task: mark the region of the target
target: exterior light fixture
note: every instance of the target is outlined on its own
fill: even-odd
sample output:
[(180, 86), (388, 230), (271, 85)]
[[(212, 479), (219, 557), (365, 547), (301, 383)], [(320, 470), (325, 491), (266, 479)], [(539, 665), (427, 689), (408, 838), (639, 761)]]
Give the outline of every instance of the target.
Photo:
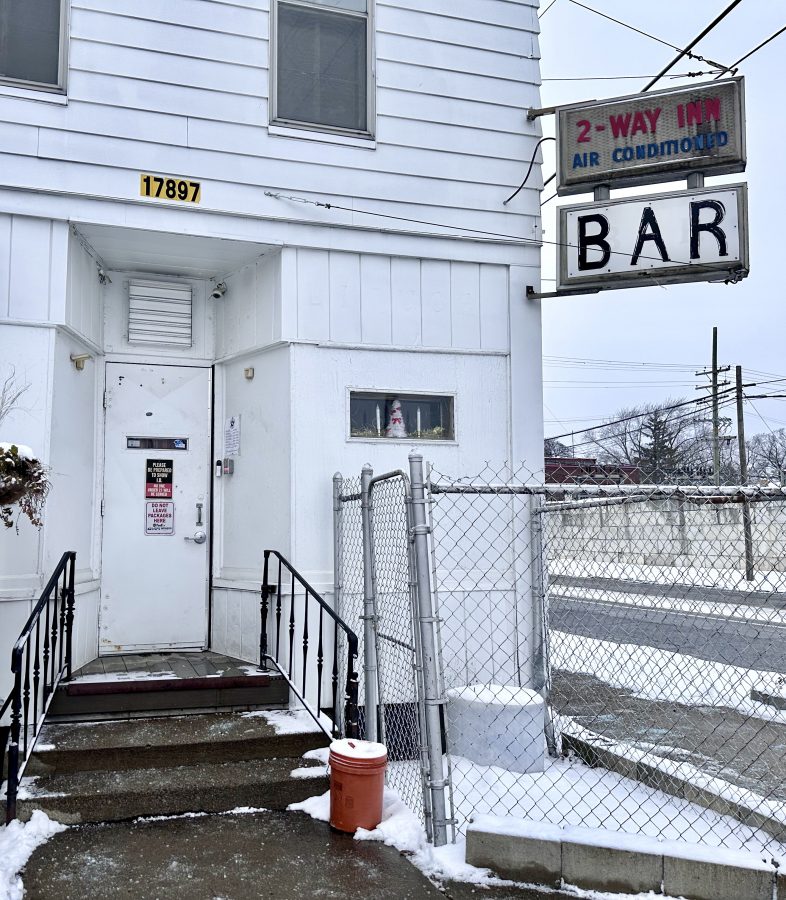
[(77, 371), (83, 371), (85, 367), (85, 362), (88, 360), (93, 358), (91, 354), (84, 353), (86, 354), (70, 354), (70, 359), (73, 363)]

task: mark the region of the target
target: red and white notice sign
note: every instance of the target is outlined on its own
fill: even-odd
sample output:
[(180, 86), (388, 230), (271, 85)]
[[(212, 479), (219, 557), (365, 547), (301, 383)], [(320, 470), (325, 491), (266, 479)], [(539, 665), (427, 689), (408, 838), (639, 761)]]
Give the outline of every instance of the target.
[(146, 503), (146, 517), (145, 534), (150, 535), (174, 535), (174, 501), (150, 501)]

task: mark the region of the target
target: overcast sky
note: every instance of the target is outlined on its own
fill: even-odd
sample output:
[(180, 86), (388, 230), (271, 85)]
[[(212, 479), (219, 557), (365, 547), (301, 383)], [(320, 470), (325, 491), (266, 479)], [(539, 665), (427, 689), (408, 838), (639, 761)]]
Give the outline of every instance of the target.
[[(702, 381), (692, 373), (710, 364), (712, 325), (719, 326), (719, 363), (742, 366), (748, 382), (786, 375), (786, 330), (784, 326), (786, 235), (782, 220), (786, 213), (786, 114), (783, 91), (786, 74), (786, 32), (742, 64), (738, 74), (745, 75), (748, 167), (743, 174), (706, 179), (706, 185), (747, 181), (749, 189), (750, 276), (738, 285), (696, 284), (609, 291), (594, 295), (542, 300), (543, 325), (545, 429), (547, 436), (584, 428), (628, 405), (699, 395), (693, 387)], [(672, 49), (583, 9), (570, 0), (541, 0), (542, 104), (546, 106), (636, 93), (676, 55)], [(585, 4), (682, 48), (728, 5), (731, 0), (659, 0), (649, 3), (626, 0), (580, 0)], [(729, 66), (786, 23), (786, 0), (744, 0), (693, 51)], [(745, 412), (746, 435), (786, 426), (786, 400), (754, 400), (763, 421), (749, 403)], [(591, 201), (591, 194), (552, 200), (544, 208), (545, 239), (555, 240), (557, 204)], [(557, 248), (543, 246), (543, 291), (552, 290)], [(554, 172), (554, 142), (544, 144), (544, 179)], [(694, 60), (681, 60), (672, 71), (682, 74), (709, 68)], [(653, 90), (704, 80), (665, 77)], [(629, 366), (579, 362), (588, 359), (654, 364)], [(542, 118), (544, 134), (554, 134), (554, 117)], [(786, 381), (754, 390), (758, 393), (786, 389)], [(637, 76), (630, 80), (593, 80), (590, 76)], [(578, 362), (559, 366), (553, 357), (568, 357)], [(645, 187), (611, 195), (653, 193)], [(672, 182), (661, 190), (682, 189), (685, 182)], [(576, 437), (576, 450), (592, 455), (590, 447), (581, 447)], [(587, 79), (576, 81), (549, 80), (568, 77)], [(553, 183), (546, 188), (544, 199), (553, 193)]]

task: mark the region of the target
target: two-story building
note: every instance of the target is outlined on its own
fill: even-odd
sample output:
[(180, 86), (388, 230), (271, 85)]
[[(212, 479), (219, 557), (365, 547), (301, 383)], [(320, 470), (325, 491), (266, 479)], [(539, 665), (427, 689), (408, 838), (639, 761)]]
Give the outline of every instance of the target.
[(280, 549), (316, 586), (331, 586), (331, 476), (371, 462), (377, 471), (401, 467), (416, 446), (444, 472), (475, 473), (486, 460), (511, 460), (542, 469), (540, 309), (525, 298), (526, 285), (539, 285), (539, 166), (515, 200), (503, 203), (523, 179), (540, 133), (525, 111), (540, 104), (537, 0), (0, 0), (0, 380), (11, 374), (28, 390), (0, 426), (0, 439), (28, 444), (50, 469), (52, 488), (40, 531), (23, 519), (0, 537), (0, 697), (8, 688), (6, 656), (55, 562), (67, 548), (78, 552), (75, 664), (117, 652), (209, 647), (253, 662), (257, 655), (260, 575), (264, 547)]

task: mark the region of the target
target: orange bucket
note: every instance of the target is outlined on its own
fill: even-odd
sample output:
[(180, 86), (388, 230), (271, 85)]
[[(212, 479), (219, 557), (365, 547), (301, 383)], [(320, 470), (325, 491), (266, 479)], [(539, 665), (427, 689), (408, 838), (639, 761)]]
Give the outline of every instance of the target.
[(342, 832), (353, 833), (359, 828), (371, 830), (377, 827), (382, 819), (384, 776), (387, 763), (387, 750), (383, 744), (353, 739), (344, 739), (331, 742), (329, 757), (330, 773), (330, 826)]

